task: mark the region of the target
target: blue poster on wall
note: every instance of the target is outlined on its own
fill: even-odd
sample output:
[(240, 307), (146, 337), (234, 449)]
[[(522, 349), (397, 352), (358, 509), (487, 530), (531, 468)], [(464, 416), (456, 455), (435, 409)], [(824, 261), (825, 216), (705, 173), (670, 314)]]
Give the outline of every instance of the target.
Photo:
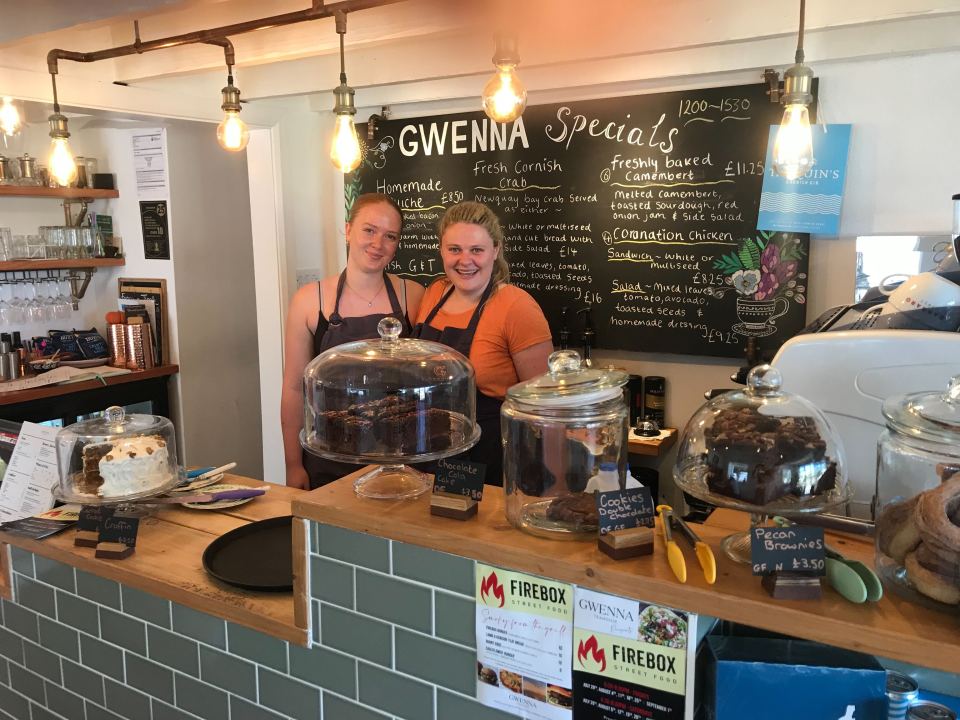
[(773, 171), (772, 154), (776, 133), (779, 126), (771, 126), (769, 135), (757, 228), (762, 230), (836, 235), (838, 231), (851, 128), (851, 124), (832, 124), (827, 126), (817, 125), (812, 127), (815, 164), (805, 175), (795, 180), (785, 179)]

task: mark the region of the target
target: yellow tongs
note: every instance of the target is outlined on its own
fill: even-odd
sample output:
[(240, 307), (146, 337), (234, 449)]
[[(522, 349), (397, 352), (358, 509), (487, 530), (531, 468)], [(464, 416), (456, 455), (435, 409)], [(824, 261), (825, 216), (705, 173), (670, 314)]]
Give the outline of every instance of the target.
[(663, 531), (668, 561), (672, 570), (681, 583), (685, 583), (687, 574), (685, 559), (678, 545), (673, 539), (673, 529), (678, 530), (693, 547), (699, 563), (703, 571), (705, 580), (709, 584), (714, 584), (716, 580), (716, 561), (711, 548), (697, 536), (683, 520), (674, 514), (672, 507), (668, 505), (658, 505), (656, 509), (660, 517), (662, 531)]

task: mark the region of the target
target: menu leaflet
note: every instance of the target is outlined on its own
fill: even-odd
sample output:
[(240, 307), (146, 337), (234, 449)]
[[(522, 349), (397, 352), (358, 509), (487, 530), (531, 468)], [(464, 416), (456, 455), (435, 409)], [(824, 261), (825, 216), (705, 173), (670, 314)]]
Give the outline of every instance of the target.
[(518, 717), (541, 720), (570, 720), (573, 705), (571, 673), (574, 586), (478, 563), (475, 576), (477, 657), (477, 699), (485, 705), (512, 713)]
[(24, 421), (0, 488), (0, 523), (32, 516), (52, 508), (54, 504), (53, 491), (59, 480), (55, 446), (55, 439), (59, 429)]
[(575, 713), (576, 720), (690, 720), (693, 716), (693, 662), (696, 646), (696, 615), (576, 587), (575, 593), (575, 615), (573, 668)]

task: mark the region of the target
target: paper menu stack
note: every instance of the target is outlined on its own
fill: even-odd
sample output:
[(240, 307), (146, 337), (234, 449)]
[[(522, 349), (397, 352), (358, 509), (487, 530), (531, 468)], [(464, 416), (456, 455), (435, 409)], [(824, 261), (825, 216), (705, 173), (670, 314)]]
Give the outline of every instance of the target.
[(0, 523), (32, 516), (52, 508), (55, 501), (53, 493), (59, 481), (55, 444), (58, 428), (24, 422), (0, 487)]

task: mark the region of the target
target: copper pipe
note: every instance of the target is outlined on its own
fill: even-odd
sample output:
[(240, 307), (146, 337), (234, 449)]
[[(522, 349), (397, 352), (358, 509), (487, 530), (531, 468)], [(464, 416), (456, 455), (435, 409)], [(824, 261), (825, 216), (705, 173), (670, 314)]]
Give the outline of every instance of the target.
[(338, 12), (348, 13), (396, 3), (404, 0), (345, 0), (327, 8), (321, 0), (313, 0), (311, 8), (264, 18), (162, 38), (145, 42), (140, 42), (138, 29), (135, 43), (91, 52), (79, 52), (53, 48), (47, 55), (48, 71), (54, 75), (58, 73), (58, 60), (68, 60), (87, 63), (102, 60), (190, 44), (203, 43), (221, 45), (232, 60), (232, 44), (228, 50), (224, 42), (227, 36), (334, 16)]

